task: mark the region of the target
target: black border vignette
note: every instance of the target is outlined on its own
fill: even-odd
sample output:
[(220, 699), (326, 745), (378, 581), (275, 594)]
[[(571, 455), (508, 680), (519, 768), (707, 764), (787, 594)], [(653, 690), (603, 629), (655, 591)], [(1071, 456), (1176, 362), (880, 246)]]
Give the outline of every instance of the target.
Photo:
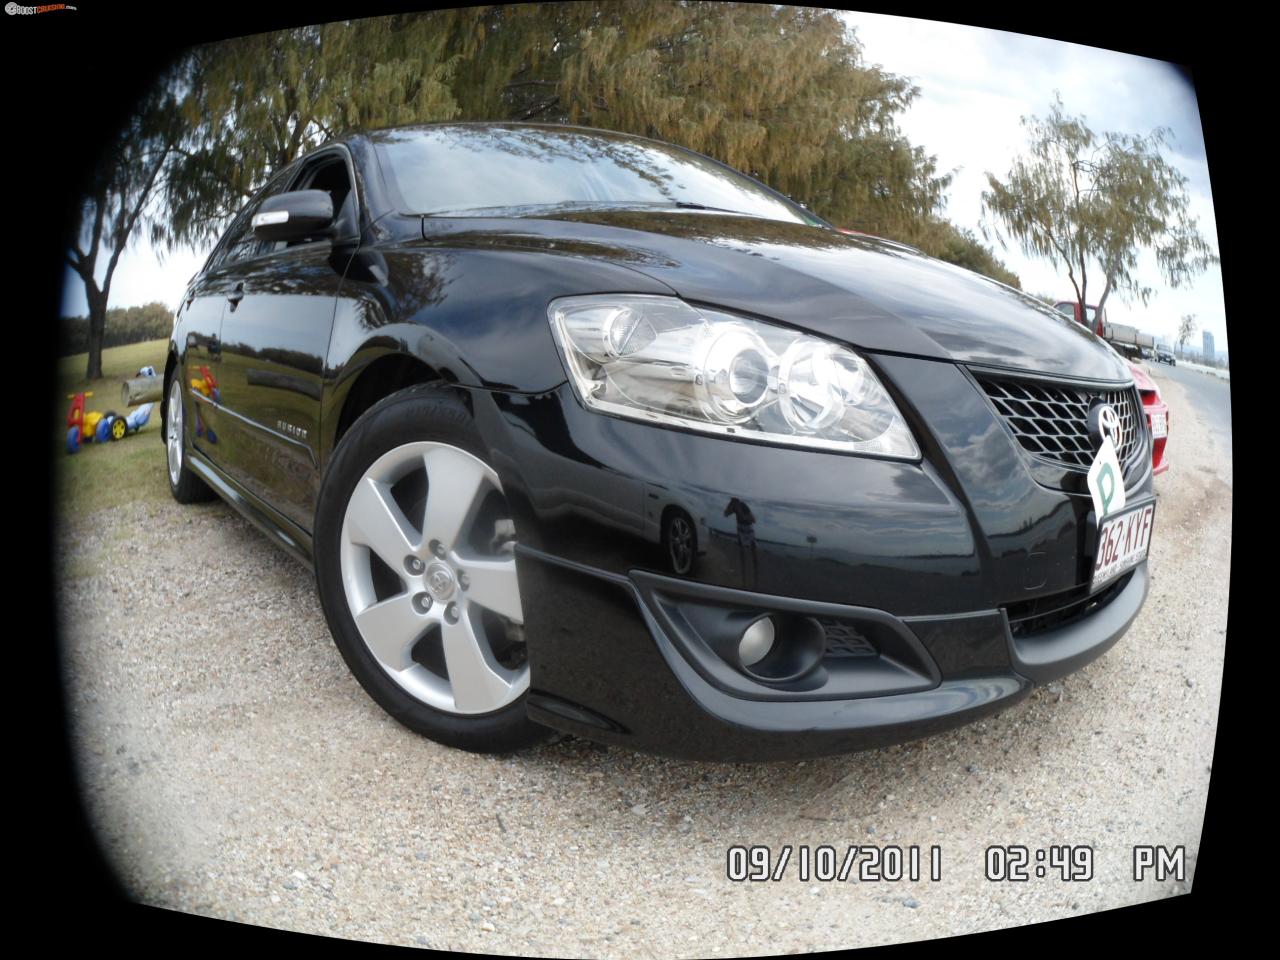
[[(32, 429), (43, 452), (44, 406), (52, 397), (52, 375), (65, 268), (64, 249), (82, 183), (97, 160), (97, 145), (122, 121), (143, 89), (188, 45), (302, 24), (425, 8), (423, 4), (314, 2), (302, 7), (124, 5), (78, 0), (75, 11), (0, 18), (4, 43), (8, 184), (17, 208), (5, 231), (11, 352), (8, 366), (32, 385), (13, 394), (41, 411), (35, 422), (11, 431), (10, 444)], [(9, 630), (22, 669), (33, 659), (35, 684), (14, 670), (10, 687), (38, 691), (13, 737), (23, 754), (9, 787), (27, 813), (19, 817), (22, 871), (17, 877), (30, 904), (11, 914), (9, 934), (39, 934), (60, 945), (200, 946), (365, 949), (373, 946), (238, 924), (133, 904), (116, 882), (98, 849), (82, 809), (71, 754), (58, 658), (52, 543), (52, 464), (46, 461), (22, 475), (20, 489), (28, 500), (33, 486), (43, 494), (45, 510), (16, 508), (19, 517), (39, 517), (27, 541), (38, 546), (34, 570), (47, 584), (43, 594), (14, 577), (9, 596), (34, 598), (42, 614), (34, 629), (14, 621)], [(1114, 8), (1020, 7), (1014, 12), (983, 12), (921, 5), (841, 4), (847, 8), (949, 21), (1103, 47), (1172, 62), (1197, 91), (1210, 168), (1224, 277), (1243, 275), (1235, 256), (1252, 232), (1235, 220), (1241, 180), (1234, 159), (1239, 128), (1232, 110), (1241, 95), (1238, 67), (1250, 57), (1233, 34), (1248, 30), (1200, 12), (1194, 25), (1165, 14), (1127, 21), (1118, 19)], [(1257, 894), (1234, 868), (1246, 818), (1229, 777), (1244, 761), (1232, 756), (1241, 731), (1238, 676), (1224, 673), (1215, 756), (1193, 894), (1049, 923), (882, 949), (1028, 948), (1056, 941), (1099, 944), (1116, 935), (1136, 935), (1147, 948), (1185, 947), (1187, 931), (1218, 929), (1211, 921), (1234, 887), (1244, 899)], [(1239, 384), (1259, 383), (1247, 374), (1251, 361), (1242, 339), (1233, 356), (1233, 409), (1249, 414)], [(1249, 298), (1236, 286), (1225, 293), (1231, 306), (1247, 310)], [(1245, 503), (1253, 502), (1248, 471), (1241, 471)], [(1245, 589), (1238, 572), (1234, 622)], [(1227, 323), (1235, 339), (1243, 336), (1238, 323)], [(1260, 632), (1249, 639), (1266, 644), (1270, 638)]]

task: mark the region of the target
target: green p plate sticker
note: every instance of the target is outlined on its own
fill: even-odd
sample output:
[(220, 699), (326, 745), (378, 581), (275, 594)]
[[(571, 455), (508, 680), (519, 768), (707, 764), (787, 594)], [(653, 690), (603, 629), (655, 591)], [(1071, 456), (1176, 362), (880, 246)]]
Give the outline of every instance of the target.
[(1123, 476), (1114, 445), (1110, 437), (1105, 437), (1101, 447), (1092, 463), (1088, 472), (1087, 483), (1092, 499), (1095, 514), (1099, 521), (1105, 517), (1124, 509), (1126, 503)]

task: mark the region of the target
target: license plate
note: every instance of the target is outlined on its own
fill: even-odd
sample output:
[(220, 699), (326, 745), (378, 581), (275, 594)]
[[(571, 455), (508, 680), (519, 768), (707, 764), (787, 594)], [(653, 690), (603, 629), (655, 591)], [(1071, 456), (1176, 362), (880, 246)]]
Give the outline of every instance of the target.
[(1159, 439), (1167, 436), (1168, 430), (1167, 413), (1154, 413), (1151, 417), (1151, 425), (1153, 438)]
[(1092, 592), (1129, 570), (1144, 560), (1148, 553), (1152, 530), (1155, 503), (1149, 502), (1103, 520), (1099, 533), (1091, 586)]

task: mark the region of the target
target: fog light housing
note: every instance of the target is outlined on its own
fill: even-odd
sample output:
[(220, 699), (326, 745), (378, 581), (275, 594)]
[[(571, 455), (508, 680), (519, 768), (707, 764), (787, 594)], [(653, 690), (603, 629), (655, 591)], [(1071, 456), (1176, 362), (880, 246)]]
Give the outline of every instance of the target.
[[(894, 695), (928, 690), (941, 683), (941, 670), (913, 629), (898, 618), (882, 610), (753, 593), (634, 570), (630, 574), (643, 605), (653, 616), (653, 631), (666, 656), (685, 660), (703, 679), (725, 693), (741, 698), (765, 701), (824, 699), (833, 700)], [(999, 635), (1007, 630), (1000, 615)], [(683, 665), (672, 664), (683, 678)]]
[(757, 617), (741, 632), (736, 649), (739, 668), (754, 679), (769, 683), (783, 683), (796, 680), (811, 672), (820, 664), (826, 650), (826, 634), (821, 624), (813, 617), (775, 613)]

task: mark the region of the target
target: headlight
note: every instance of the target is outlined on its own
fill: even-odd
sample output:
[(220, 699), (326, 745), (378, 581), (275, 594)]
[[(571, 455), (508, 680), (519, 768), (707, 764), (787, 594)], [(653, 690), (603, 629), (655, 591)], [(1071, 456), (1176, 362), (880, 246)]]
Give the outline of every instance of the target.
[(894, 403), (864, 359), (836, 343), (755, 320), (693, 306), (673, 297), (620, 294), (561, 298), (548, 307), (552, 328), (577, 394), (590, 409), (639, 420), (788, 445), (869, 454), (911, 460), (920, 458), (916, 442)]

